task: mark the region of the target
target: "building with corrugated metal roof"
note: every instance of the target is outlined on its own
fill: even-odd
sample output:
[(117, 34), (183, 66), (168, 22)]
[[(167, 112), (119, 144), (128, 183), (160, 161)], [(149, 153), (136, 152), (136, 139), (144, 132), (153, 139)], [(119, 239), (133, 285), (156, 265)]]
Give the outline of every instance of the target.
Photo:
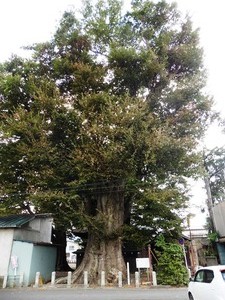
[(55, 246), (51, 242), (53, 218), (50, 214), (42, 214), (32, 215), (22, 214), (20, 215), (4, 216), (0, 218), (0, 276), (2, 277), (7, 275), (7, 279), (8, 285), (16, 283), (22, 275), (23, 280), (22, 284), (25, 286), (29, 286), (35, 282), (35, 278), (36, 272), (40, 272), (43, 280), (48, 282), (51, 278), (51, 274), (55, 269), (57, 250)]

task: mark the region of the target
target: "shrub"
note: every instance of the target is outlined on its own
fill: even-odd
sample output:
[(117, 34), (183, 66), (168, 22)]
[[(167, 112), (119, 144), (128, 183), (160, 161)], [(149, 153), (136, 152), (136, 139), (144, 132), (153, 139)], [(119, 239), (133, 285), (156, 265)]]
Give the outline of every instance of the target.
[(157, 278), (158, 284), (176, 286), (187, 285), (188, 281), (188, 271), (185, 266), (184, 259), (184, 255), (182, 247), (177, 243), (167, 243), (162, 235), (160, 235), (157, 240), (156, 245), (159, 250), (157, 252), (158, 259), (157, 268)]

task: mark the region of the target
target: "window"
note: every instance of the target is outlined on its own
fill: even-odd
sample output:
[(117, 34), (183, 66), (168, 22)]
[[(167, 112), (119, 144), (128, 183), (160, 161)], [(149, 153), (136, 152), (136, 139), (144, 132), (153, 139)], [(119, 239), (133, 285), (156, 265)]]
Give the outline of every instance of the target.
[(205, 270), (204, 275), (205, 275), (204, 278), (204, 282), (208, 283), (212, 282), (213, 278), (214, 278), (214, 274), (212, 270)]
[(221, 272), (224, 282), (225, 280), (225, 270), (221, 270)]
[(214, 278), (214, 274), (212, 270), (202, 270), (198, 271), (198, 272), (195, 277), (195, 280), (193, 281), (198, 282), (208, 283), (212, 282), (213, 278)]
[(195, 277), (194, 281), (197, 282), (203, 282), (204, 274), (203, 270), (199, 270), (201, 271), (198, 271)]

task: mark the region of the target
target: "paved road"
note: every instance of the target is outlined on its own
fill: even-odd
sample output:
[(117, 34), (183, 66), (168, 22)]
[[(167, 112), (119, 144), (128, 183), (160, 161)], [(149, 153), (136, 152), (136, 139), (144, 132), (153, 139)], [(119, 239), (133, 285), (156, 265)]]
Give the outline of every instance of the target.
[(62, 288), (47, 289), (43, 288), (41, 289), (27, 288), (23, 288), (19, 289), (0, 289), (0, 300), (102, 300), (167, 300), (187, 300), (187, 288), (147, 288), (143, 289), (125, 288), (116, 288), (94, 289), (70, 288), (72, 289)]

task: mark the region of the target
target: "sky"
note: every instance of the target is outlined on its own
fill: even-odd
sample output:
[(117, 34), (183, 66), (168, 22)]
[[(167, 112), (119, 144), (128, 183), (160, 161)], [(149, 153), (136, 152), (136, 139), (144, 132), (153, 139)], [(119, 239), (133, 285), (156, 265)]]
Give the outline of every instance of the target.
[[(33, 43), (46, 41), (51, 38), (64, 11), (70, 9), (78, 9), (81, 5), (81, 0), (0, 0), (0, 39), (1, 43), (0, 50), (0, 63), (9, 58), (13, 54), (23, 54), (21, 47), (33, 44)], [(204, 64), (207, 70), (208, 78), (206, 90), (214, 99), (214, 107), (225, 118), (224, 92), (225, 48), (225, 44), (223, 40), (224, 35), (225, 23), (224, 12), (225, 4), (224, 0), (216, 0), (212, 1), (200, 0), (177, 0), (178, 9), (183, 13), (188, 13), (192, 20), (194, 28), (199, 28), (200, 32), (200, 44), (204, 50)], [(191, 222), (192, 227), (198, 227), (204, 223), (205, 215), (200, 212), (201, 208), (205, 206), (206, 197), (202, 182), (194, 183), (191, 191), (193, 196), (190, 203), (190, 209), (196, 216)], [(225, 140), (224, 136), (216, 126), (212, 126), (208, 132), (204, 141), (204, 145), (209, 148), (219, 147), (225, 145)]]

